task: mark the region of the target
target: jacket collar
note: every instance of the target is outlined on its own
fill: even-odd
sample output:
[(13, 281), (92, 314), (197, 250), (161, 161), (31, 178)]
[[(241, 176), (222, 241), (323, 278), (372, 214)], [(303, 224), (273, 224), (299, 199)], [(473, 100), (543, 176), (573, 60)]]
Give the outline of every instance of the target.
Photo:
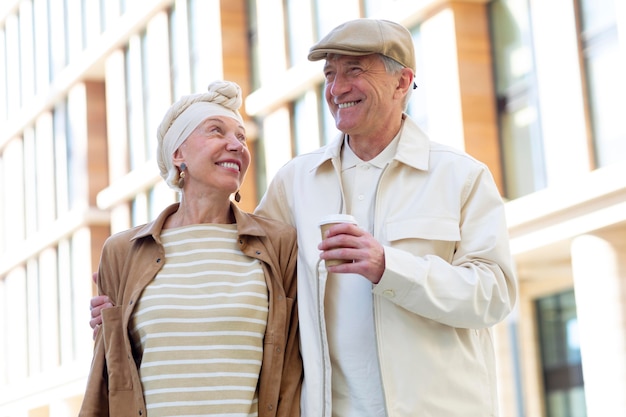
[[(428, 137), (410, 117), (405, 113), (403, 113), (403, 123), (400, 133), (400, 138), (394, 160), (419, 170), (428, 170), (429, 162), (429, 154), (430, 146)], [(322, 148), (323, 152), (320, 153), (320, 158), (313, 168), (315, 170), (327, 161), (332, 160), (339, 160), (341, 153), (341, 148), (346, 134), (340, 133), (326, 147)]]
[[(155, 220), (139, 227), (136, 233), (132, 236), (131, 241), (149, 236), (152, 236), (155, 241), (160, 243), (160, 235), (166, 220), (169, 216), (178, 210), (179, 203), (174, 203), (164, 209)], [(259, 225), (254, 218), (254, 216), (241, 210), (231, 201), (230, 205), (236, 220), (238, 235), (266, 236), (265, 230), (261, 227)]]

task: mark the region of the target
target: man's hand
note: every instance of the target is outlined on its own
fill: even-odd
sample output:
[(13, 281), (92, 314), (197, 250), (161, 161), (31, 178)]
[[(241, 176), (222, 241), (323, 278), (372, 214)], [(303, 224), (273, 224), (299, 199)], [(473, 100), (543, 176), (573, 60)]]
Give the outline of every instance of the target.
[(371, 234), (355, 225), (346, 223), (342, 223), (330, 227), (324, 239), (317, 248), (323, 252), (319, 255), (321, 259), (338, 259), (350, 261), (348, 263), (327, 267), (329, 272), (338, 273), (354, 273), (362, 275), (374, 284), (379, 282), (385, 269), (385, 256), (383, 247)]
[[(95, 340), (97, 334), (100, 328), (102, 323), (102, 319), (101, 314), (102, 309), (112, 307), (113, 305), (107, 295), (100, 295), (92, 297), (90, 301), (91, 319), (89, 323), (93, 331), (93, 339)], [(92, 276), (94, 283), (97, 283), (98, 273), (94, 272)]]

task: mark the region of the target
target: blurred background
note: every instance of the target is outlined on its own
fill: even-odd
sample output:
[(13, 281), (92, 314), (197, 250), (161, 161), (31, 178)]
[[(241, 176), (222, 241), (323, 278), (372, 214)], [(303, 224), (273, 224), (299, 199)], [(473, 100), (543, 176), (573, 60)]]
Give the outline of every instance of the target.
[(243, 189), (241, 207), (252, 211), (278, 168), (294, 156), (325, 144), (337, 133), (323, 98), (322, 62), (309, 63), (306, 58), (310, 45), (341, 22), (362, 16), (400, 21), (414, 34), (417, 60), (417, 86), (407, 110), (434, 139), (463, 149), (488, 165), (506, 202), (511, 243), (519, 278), (520, 297), (515, 312), (495, 329), (502, 417), (609, 417), (626, 415), (626, 3), (620, 0), (0, 0), (0, 417), (75, 417), (79, 409), (92, 355), (89, 302), (95, 290), (90, 275), (97, 267), (103, 242), (110, 234), (147, 221), (177, 197), (160, 178), (155, 160), (156, 129), (167, 107), (182, 94), (204, 91), (211, 80), (226, 79), (240, 83), (246, 97), (244, 110), (253, 162)]

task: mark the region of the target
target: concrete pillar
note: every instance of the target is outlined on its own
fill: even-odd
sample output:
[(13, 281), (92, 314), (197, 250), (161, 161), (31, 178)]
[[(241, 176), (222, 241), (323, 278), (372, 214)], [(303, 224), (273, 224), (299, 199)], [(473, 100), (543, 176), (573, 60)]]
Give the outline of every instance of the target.
[(624, 311), (625, 298), (624, 293), (624, 260), (620, 260), (618, 246), (613, 242), (595, 235), (584, 235), (574, 239), (571, 248), (571, 254), (579, 327), (585, 394), (588, 417), (602, 417), (613, 415), (618, 410), (626, 410), (626, 345)]

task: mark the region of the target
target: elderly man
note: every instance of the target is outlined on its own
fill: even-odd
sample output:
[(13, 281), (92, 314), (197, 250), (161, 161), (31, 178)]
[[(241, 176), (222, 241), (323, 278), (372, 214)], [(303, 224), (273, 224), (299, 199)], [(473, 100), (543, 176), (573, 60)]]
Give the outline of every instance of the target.
[[(404, 112), (413, 85), (416, 64), (411, 34), (401, 25), (385, 20), (357, 19), (338, 26), (309, 50), (309, 60), (325, 60), (325, 97), (340, 133), (332, 143), (314, 152), (294, 158), (277, 173), (256, 212), (294, 225), (298, 233), (298, 291), (302, 352), (305, 369), (305, 387), (303, 391), (303, 415), (311, 417), (332, 415), (337, 417), (494, 416), (498, 414), (494, 354), (489, 327), (504, 319), (514, 306), (516, 291), (502, 200), (487, 167), (461, 151), (432, 142)], [(332, 227), (323, 242), (316, 221), (329, 214), (344, 212), (355, 216), (359, 225), (343, 224)], [(320, 259), (343, 259), (351, 262), (325, 268)]]
[[(495, 363), (490, 327), (504, 319), (512, 309), (516, 298), (516, 284), (509, 248), (503, 203), (487, 166), (461, 151), (431, 141), (404, 111), (414, 84), (415, 62), (412, 34), (399, 24), (385, 20), (357, 19), (338, 26), (309, 50), (309, 60), (325, 60), (325, 96), (340, 133), (332, 143), (316, 151), (292, 159), (276, 174), (256, 212), (295, 226), (298, 233), (298, 301), (302, 351), (305, 374), (302, 395), (302, 415), (308, 417), (482, 417), (498, 415)], [(317, 221), (328, 214), (351, 213), (359, 223), (332, 226), (322, 241)], [(92, 327), (97, 323), (102, 300), (93, 298)], [(336, 266), (325, 266), (326, 258), (349, 261)]]

